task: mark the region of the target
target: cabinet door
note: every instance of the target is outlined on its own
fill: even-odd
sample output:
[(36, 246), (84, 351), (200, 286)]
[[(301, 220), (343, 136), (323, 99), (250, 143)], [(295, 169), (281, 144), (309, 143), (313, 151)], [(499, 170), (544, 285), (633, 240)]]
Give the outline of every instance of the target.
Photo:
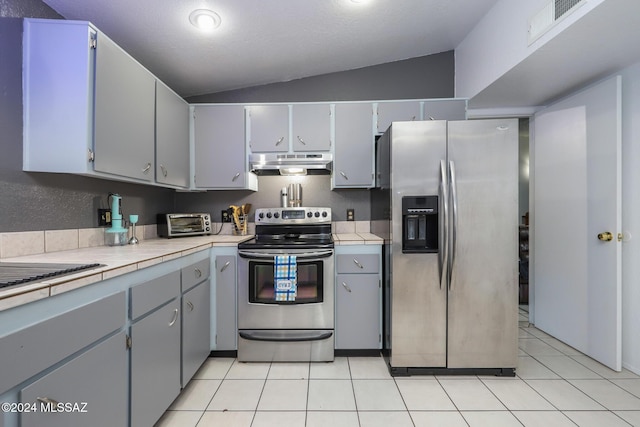
[(236, 260), (235, 256), (218, 256), (216, 259), (216, 327), (215, 350), (236, 350), (237, 334), (236, 311)]
[(372, 105), (365, 103), (359, 103), (347, 104), (335, 104), (335, 153), (333, 178), (335, 187), (373, 187), (374, 158), (374, 149)]
[(293, 151), (329, 151), (331, 147), (331, 109), (329, 104), (297, 104), (292, 106), (292, 125), (293, 133), (292, 137)]
[(467, 101), (463, 99), (451, 99), (447, 100), (429, 100), (424, 102), (424, 116), (425, 120), (446, 120), (450, 121), (461, 120), (466, 120), (466, 115)]
[(180, 346), (181, 327), (180, 316), (180, 303), (178, 298), (132, 325), (131, 330), (132, 345), (131, 350), (131, 426), (152, 426), (163, 414), (180, 392), (181, 385), (180, 364), (181, 351)]
[(380, 283), (378, 274), (338, 274), (336, 278), (336, 349), (375, 349), (380, 348), (381, 337), (380, 324)]
[(195, 150), (195, 186), (199, 188), (239, 189), (246, 188), (247, 162), (245, 155), (244, 107), (235, 105), (223, 106), (205, 105), (207, 106), (196, 106), (194, 110)]
[(382, 102), (378, 104), (377, 111), (377, 133), (384, 133), (389, 127), (393, 121), (412, 121), (421, 120), (420, 111), (420, 102), (416, 101), (407, 101), (403, 102)]
[(182, 387), (186, 385), (210, 354), (210, 306), (211, 302), (210, 287), (210, 281), (207, 280), (189, 291), (183, 295), (182, 300)]
[(161, 82), (157, 80), (156, 88), (156, 181), (163, 184), (167, 184), (184, 188), (189, 187), (189, 105), (180, 97)]
[(98, 33), (96, 56), (95, 97), (95, 170), (102, 172), (148, 181), (154, 180), (155, 78), (136, 61), (102, 33)]
[(289, 149), (289, 109), (288, 105), (271, 105), (267, 106), (254, 106), (248, 107), (250, 137), (249, 144), (250, 148), (253, 153), (264, 152), (287, 152)]
[[(50, 427), (99, 426), (111, 427), (128, 425), (128, 356), (124, 331), (120, 332), (21, 390), (21, 402), (37, 403), (38, 411), (21, 414), (21, 427), (35, 427), (46, 426)], [(68, 408), (77, 412), (70, 412), (64, 407), (57, 411), (57, 403), (66, 403), (77, 404), (79, 406)], [(49, 411), (42, 411), (43, 404)]]

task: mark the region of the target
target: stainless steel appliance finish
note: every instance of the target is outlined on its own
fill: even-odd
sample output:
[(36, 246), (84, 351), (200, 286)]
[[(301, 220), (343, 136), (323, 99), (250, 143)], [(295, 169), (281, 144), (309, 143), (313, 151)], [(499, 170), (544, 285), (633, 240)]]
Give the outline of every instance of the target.
[(157, 231), (159, 237), (181, 237), (188, 236), (207, 235), (212, 233), (212, 228), (211, 217), (209, 213), (174, 213), (170, 214), (157, 214)]
[(251, 171), (259, 175), (275, 175), (280, 174), (284, 175), (303, 174), (330, 174), (332, 170), (333, 155), (330, 153), (299, 153), (293, 154), (271, 153), (263, 154), (251, 154), (249, 158)]
[[(372, 230), (385, 236), (385, 301), (386, 351), (390, 353), (389, 364), (392, 375), (405, 375), (413, 373), (477, 371), (512, 376), (517, 360), (517, 240), (518, 120), (478, 120), (455, 122), (436, 121), (424, 122), (395, 122), (377, 143), (378, 188), (372, 191)], [(407, 215), (422, 212), (407, 206), (407, 201), (427, 199), (437, 195), (438, 203), (422, 213), (437, 215), (438, 227), (426, 231), (437, 234), (437, 250), (416, 251), (413, 246), (402, 243), (412, 235), (403, 229)]]
[(42, 280), (76, 273), (85, 270), (96, 268), (102, 266), (102, 264), (92, 263), (94, 264), (70, 264), (48, 263), (20, 263), (0, 262), (0, 288), (3, 288)]
[[(239, 244), (238, 277), (238, 361), (332, 361), (334, 356), (334, 252), (331, 234), (331, 212), (329, 208), (271, 208), (256, 210), (256, 238)], [(294, 301), (276, 301), (274, 294), (274, 282), (275, 258), (279, 255), (294, 255), (296, 259), (298, 293)]]

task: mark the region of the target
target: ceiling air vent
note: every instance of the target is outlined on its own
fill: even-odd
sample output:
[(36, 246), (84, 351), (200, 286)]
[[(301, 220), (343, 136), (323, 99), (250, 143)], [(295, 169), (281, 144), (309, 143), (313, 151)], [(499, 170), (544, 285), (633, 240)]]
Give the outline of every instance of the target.
[(588, 0), (550, 0), (544, 7), (544, 8), (529, 20), (529, 27), (528, 31), (529, 35), (529, 45), (532, 43), (545, 33), (561, 20), (575, 10)]

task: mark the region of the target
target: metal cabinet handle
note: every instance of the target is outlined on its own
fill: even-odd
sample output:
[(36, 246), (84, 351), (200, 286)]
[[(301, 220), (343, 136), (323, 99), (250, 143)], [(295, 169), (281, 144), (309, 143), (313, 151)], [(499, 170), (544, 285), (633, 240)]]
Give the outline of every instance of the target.
[(168, 326), (171, 327), (175, 324), (178, 318), (179, 309), (174, 309), (174, 312), (172, 320), (169, 322)]
[(348, 180), (348, 176), (342, 171), (340, 171), (340, 174), (346, 179), (344, 180)]
[(231, 261), (228, 261), (221, 267), (220, 272), (223, 272), (231, 263)]
[(167, 170), (165, 166), (161, 164), (160, 166), (162, 174), (165, 177), (167, 177), (168, 173), (167, 174)]
[(350, 287), (344, 282), (342, 282), (342, 286), (349, 292), (351, 293), (352, 291)]
[(202, 271), (200, 269), (196, 268), (194, 269), (194, 273), (196, 277), (196, 278), (200, 278), (202, 275)]
[(142, 172), (147, 175), (150, 170), (152, 165), (150, 164), (152, 163), (147, 163), (147, 164), (142, 170)]
[(276, 146), (277, 146), (284, 140), (284, 136), (280, 137), (282, 138), (279, 138), (275, 145)]
[(54, 406), (58, 406), (59, 402), (53, 399), (46, 397), (38, 397), (36, 398), (39, 402)]
[(194, 305), (191, 301), (187, 301), (186, 303), (190, 311), (193, 311), (194, 309)]
[(410, 119), (410, 121), (415, 121), (416, 120), (416, 116), (415, 115), (411, 117), (413, 118)]
[(362, 264), (356, 259), (354, 257), (353, 262), (361, 269), (363, 269), (364, 268)]
[(305, 141), (299, 136), (297, 136), (297, 138), (301, 144), (306, 145)]
[(608, 232), (599, 233), (597, 236), (598, 239), (602, 241), (609, 241), (613, 240), (613, 235), (612, 233), (607, 231)]
[(232, 182), (236, 181), (239, 177), (240, 175), (239, 171), (238, 173), (236, 173), (232, 179)]

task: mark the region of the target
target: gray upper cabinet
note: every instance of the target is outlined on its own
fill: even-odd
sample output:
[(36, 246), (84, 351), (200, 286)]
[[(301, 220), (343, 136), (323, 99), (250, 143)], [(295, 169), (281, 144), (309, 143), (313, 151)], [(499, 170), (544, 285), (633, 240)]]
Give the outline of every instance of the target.
[(330, 104), (294, 104), (292, 107), (292, 139), (293, 151), (329, 151), (331, 148), (331, 108)]
[(285, 152), (289, 151), (289, 105), (266, 105), (264, 106), (251, 106), (247, 107), (248, 123), (248, 137), (250, 150), (254, 153), (267, 152)]
[(440, 100), (434, 99), (436, 100), (426, 100), (424, 103), (424, 120), (446, 120), (450, 121), (461, 120), (466, 120), (466, 115), (467, 103), (466, 99), (448, 99)]
[(335, 105), (335, 151), (333, 177), (333, 188), (340, 188), (361, 187), (368, 188), (373, 186), (374, 166), (373, 112), (372, 104), (366, 103), (340, 103)]
[(179, 96), (160, 81), (156, 81), (156, 165), (155, 170), (157, 182), (182, 188), (189, 187), (190, 168), (189, 153), (189, 105)]
[(381, 134), (386, 131), (393, 121), (417, 121), (422, 120), (421, 114), (420, 101), (398, 101), (396, 102), (380, 102), (377, 106), (376, 127), (377, 133)]
[(195, 105), (193, 114), (195, 138), (194, 144), (195, 156), (195, 174), (194, 179), (196, 188), (209, 189), (257, 189), (257, 180), (253, 174), (248, 171), (248, 163), (245, 148), (245, 115), (243, 106), (235, 105)]
[(95, 101), (95, 170), (145, 181), (153, 181), (155, 164), (154, 153), (155, 89), (155, 77), (102, 33), (98, 33), (96, 52)]

